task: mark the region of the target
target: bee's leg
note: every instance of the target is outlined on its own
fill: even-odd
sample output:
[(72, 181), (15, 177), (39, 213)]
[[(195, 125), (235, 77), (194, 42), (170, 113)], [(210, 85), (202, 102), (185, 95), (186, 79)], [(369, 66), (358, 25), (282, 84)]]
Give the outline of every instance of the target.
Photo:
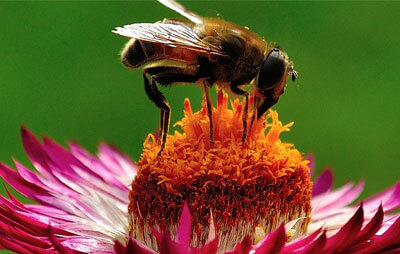
[[(145, 91), (149, 99), (154, 103), (155, 103), (158, 108), (159, 108), (156, 103), (155, 100), (153, 89), (147, 77), (146, 76), (146, 72), (144, 72), (143, 75), (144, 85)], [(165, 115), (164, 110), (160, 108), (161, 113), (160, 114), (160, 131), (157, 141), (161, 141), (163, 134), (164, 127), (163, 129), (163, 127)]]
[(248, 101), (249, 93), (239, 88), (235, 83), (231, 83), (230, 87), (232, 92), (235, 94), (245, 96), (245, 105), (242, 117), (243, 124), (243, 128), (242, 141), (244, 143), (246, 139), (247, 135), (247, 128), (248, 110)]
[(160, 126), (159, 135), (157, 139), (159, 141), (161, 141), (163, 137), (164, 128), (165, 120), (166, 115), (164, 110), (162, 108), (160, 111)]
[(161, 124), (160, 122), (161, 127), (160, 132), (161, 147), (159, 152), (158, 155), (160, 155), (164, 149), (169, 128), (170, 114), (171, 109), (170, 108), (165, 98), (162, 93), (158, 89), (154, 78), (152, 76), (152, 79), (151, 86), (146, 76), (146, 73), (143, 73), (144, 84), (146, 93), (151, 101), (161, 110), (160, 118)]
[(158, 155), (161, 154), (165, 147), (167, 136), (169, 131), (170, 119), (170, 113), (171, 109), (162, 93), (158, 90), (157, 83), (164, 86), (167, 86), (177, 82), (181, 82), (190, 83), (194, 82), (198, 79), (197, 74), (193, 70), (189, 68), (171, 67), (160, 66), (158, 67), (153, 67), (145, 69), (145, 72), (150, 74), (152, 78), (151, 88), (152, 94), (152, 100), (156, 105), (157, 107), (161, 109), (161, 114), (160, 118), (161, 122), (161, 148)]
[(213, 130), (212, 111), (212, 102), (209, 93), (209, 81), (204, 81), (203, 85), (203, 89), (206, 102), (208, 116), (209, 118), (209, 126), (210, 130), (209, 139), (211, 145), (214, 146), (214, 137)]
[(165, 147), (167, 135), (168, 135), (170, 120), (170, 113), (171, 109), (162, 93), (158, 89), (154, 78), (152, 78), (152, 81), (151, 86), (153, 90), (154, 99), (155, 105), (161, 109), (161, 115), (160, 120), (162, 121), (161, 124), (161, 130), (160, 137), (162, 141), (160, 151), (158, 152), (158, 156), (160, 156)]
[[(152, 77), (159, 83), (166, 86), (175, 83), (179, 82), (186, 83), (191, 83), (195, 82), (199, 80), (199, 77), (196, 69), (189, 66), (187, 67), (155, 67), (145, 70), (152, 74)], [(212, 118), (212, 102), (210, 97), (208, 89), (212, 83), (212, 78), (207, 78), (209, 79), (204, 80), (202, 85), (207, 106), (207, 110), (210, 121), (209, 120), (210, 130), (210, 134), (209, 138), (212, 146), (214, 145), (213, 125)]]

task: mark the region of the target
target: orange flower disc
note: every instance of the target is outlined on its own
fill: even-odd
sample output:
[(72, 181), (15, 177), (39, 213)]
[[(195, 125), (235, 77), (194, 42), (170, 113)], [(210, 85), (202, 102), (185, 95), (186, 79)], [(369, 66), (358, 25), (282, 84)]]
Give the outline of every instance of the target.
[[(308, 162), (292, 144), (282, 142), (279, 137), (282, 131), (288, 131), (292, 123), (284, 125), (279, 121), (277, 112), (270, 110), (266, 117), (254, 121), (245, 143), (241, 143), (243, 128), (242, 117), (244, 102), (235, 101), (231, 103), (232, 109), (228, 109), (228, 96), (219, 92), (217, 108), (213, 109), (214, 138), (215, 142), (213, 147), (209, 141), (209, 120), (204, 102), (201, 111), (193, 113), (188, 99), (184, 101), (185, 117), (174, 125), (182, 127), (183, 133), (177, 131), (168, 137), (165, 149), (161, 156), (157, 156), (161, 144), (154, 140), (154, 136), (150, 133), (144, 144), (144, 150), (138, 163), (139, 171), (132, 184), (129, 209), (131, 224), (131, 235), (156, 251), (157, 245), (152, 233), (151, 229), (167, 230), (174, 238), (184, 202), (188, 203), (192, 220), (191, 247), (198, 247), (205, 244), (213, 232), (211, 218), (215, 226), (215, 233), (219, 240), (219, 251), (230, 250), (247, 235), (254, 235), (256, 227), (268, 233), (281, 224), (302, 217), (296, 225), (296, 234), (302, 233), (306, 228), (311, 208), (310, 204), (312, 183), (309, 177)], [(250, 110), (247, 125), (250, 126), (252, 113)]]

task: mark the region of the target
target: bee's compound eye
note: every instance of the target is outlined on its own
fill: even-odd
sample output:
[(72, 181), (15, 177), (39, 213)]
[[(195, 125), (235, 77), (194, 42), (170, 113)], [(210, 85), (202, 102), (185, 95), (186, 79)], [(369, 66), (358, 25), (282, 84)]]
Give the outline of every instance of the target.
[(269, 54), (264, 61), (261, 68), (258, 79), (258, 88), (262, 90), (267, 90), (273, 87), (281, 80), (285, 72), (285, 57), (283, 53), (279, 48), (274, 48)]

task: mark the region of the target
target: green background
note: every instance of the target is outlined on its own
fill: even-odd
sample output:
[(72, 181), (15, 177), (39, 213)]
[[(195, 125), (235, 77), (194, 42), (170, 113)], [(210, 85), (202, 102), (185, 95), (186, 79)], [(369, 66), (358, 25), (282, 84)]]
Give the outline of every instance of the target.
[[(295, 121), (291, 132), (282, 135), (283, 140), (294, 143), (299, 150), (305, 153), (312, 152), (316, 155), (317, 172), (327, 165), (335, 170), (336, 187), (348, 181), (367, 180), (363, 198), (399, 181), (400, 140), (399, 136), (400, 54), (400, 2), (298, 2), (184, 1), (184, 5), (204, 16), (220, 16), (227, 20), (248, 27), (269, 41), (277, 42), (291, 57), (299, 74), (298, 82), (288, 84), (287, 90), (275, 107), (279, 111), (282, 122)], [(114, 144), (135, 159), (139, 158), (143, 141), (148, 132), (154, 131), (158, 124), (159, 112), (147, 98), (143, 89), (141, 72), (130, 70), (122, 66), (119, 59), (119, 52), (127, 39), (110, 33), (115, 26), (140, 22), (154, 22), (166, 17), (180, 16), (154, 1), (136, 2), (92, 2), (0, 2), (0, 160), (12, 166), (12, 156), (29, 165), (21, 144), (19, 134), (20, 125), (24, 124), (37, 135), (46, 135), (65, 145), (68, 140), (77, 141), (93, 153), (101, 140)], [(202, 94), (200, 88), (193, 85), (186, 85), (163, 90), (173, 109), (172, 123), (182, 117), (183, 99), (189, 96), (195, 108), (199, 108)]]

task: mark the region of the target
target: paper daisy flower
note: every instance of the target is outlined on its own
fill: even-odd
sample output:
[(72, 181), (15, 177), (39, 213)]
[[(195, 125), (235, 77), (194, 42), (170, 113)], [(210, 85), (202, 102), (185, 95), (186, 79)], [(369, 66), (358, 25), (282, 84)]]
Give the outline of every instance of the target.
[(400, 217), (395, 211), (400, 207), (400, 183), (358, 204), (352, 204), (362, 191), (363, 183), (356, 184), (350, 183), (332, 191), (333, 178), (331, 170), (325, 171), (312, 182), (310, 176), (314, 168), (312, 157), (305, 158), (293, 145), (280, 140), (281, 132), (288, 131), (292, 123), (284, 125), (278, 120), (278, 114), (271, 110), (266, 117), (254, 122), (245, 143), (241, 143), (243, 103), (235, 100), (229, 109), (227, 96), (220, 93), (213, 115), (215, 145), (209, 143), (209, 122), (205, 106), (198, 112), (193, 113), (189, 101), (185, 99), (185, 117), (177, 124), (184, 131), (169, 136), (162, 156), (157, 156), (160, 146), (151, 133), (146, 140), (141, 158), (136, 165), (126, 156), (111, 146), (101, 143), (97, 157), (90, 154), (73, 142), (67, 150), (46, 137), (42, 144), (26, 129), (22, 127), (22, 143), (37, 172), (31, 171), (15, 160), (16, 171), (0, 163), (0, 174), (4, 180), (22, 194), (38, 203), (33, 205), (22, 204), (9, 193), (9, 197), (0, 196), (0, 247), (19, 253), (178, 253), (229, 253), (234, 254), (259, 253), (397, 253), (400, 249)]

